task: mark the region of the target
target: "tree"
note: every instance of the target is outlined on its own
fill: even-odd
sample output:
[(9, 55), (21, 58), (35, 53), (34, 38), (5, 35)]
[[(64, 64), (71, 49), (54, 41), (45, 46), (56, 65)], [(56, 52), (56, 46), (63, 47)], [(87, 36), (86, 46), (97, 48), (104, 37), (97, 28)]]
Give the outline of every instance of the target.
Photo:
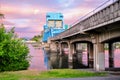
[(14, 38), (13, 28), (9, 31), (7, 33), (4, 27), (4, 25), (0, 25), (0, 71), (10, 71), (27, 69), (29, 65), (28, 56), (29, 50), (27, 46), (23, 43), (22, 42), (20, 39), (16, 38)]
[(4, 18), (4, 14), (0, 13), (0, 26), (2, 23), (2, 19)]
[(34, 36), (31, 40), (38, 42), (40, 42), (42, 38), (42, 35), (36, 35), (38, 36)]
[(4, 14), (0, 13), (0, 19), (4, 18)]

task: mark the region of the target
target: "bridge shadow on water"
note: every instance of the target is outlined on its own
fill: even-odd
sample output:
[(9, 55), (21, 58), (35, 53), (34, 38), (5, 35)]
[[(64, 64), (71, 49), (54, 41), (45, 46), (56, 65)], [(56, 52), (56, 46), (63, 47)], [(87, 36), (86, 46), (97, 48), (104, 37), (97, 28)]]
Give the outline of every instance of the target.
[[(44, 53), (44, 62), (48, 69), (59, 69), (60, 67), (60, 69), (64, 68), (68, 68), (69, 63), (68, 62), (68, 54), (65, 54), (63, 51), (61, 55), (58, 54), (60, 54), (58, 50), (58, 52), (51, 51), (53, 52), (49, 51), (51, 50), (43, 49)], [(76, 69), (83, 68), (81, 69), (86, 68), (88, 68), (87, 62), (87, 58), (86, 55), (83, 55), (84, 57), (82, 61), (82, 64), (80, 61), (78, 55), (73, 55), (73, 68)]]
[[(46, 52), (43, 54), (46, 54), (48, 59), (47, 62), (48, 60), (49, 66), (48, 64), (49, 69), (53, 69), (56, 68), (54, 69), (59, 68), (68, 68), (69, 63), (68, 62), (68, 54), (64, 54), (64, 52), (62, 52), (62, 55), (58, 55), (61, 53), (57, 52), (52, 52), (48, 50), (43, 50)], [(92, 59), (92, 64), (93, 64), (91, 68), (89, 65), (88, 60), (88, 56), (86, 55), (88, 55), (87, 51), (85, 51), (81, 53), (79, 52), (73, 55), (73, 69), (82, 69), (93, 68), (94, 64), (93, 60)], [(107, 54), (109, 54), (107, 50), (105, 50), (105, 67), (106, 69), (104, 70), (109, 71), (120, 71), (120, 60), (119, 62), (120, 58), (120, 49), (115, 49), (114, 52), (114, 67), (113, 68), (109, 68), (109, 63), (110, 65), (109, 60), (109, 55)], [(82, 53), (82, 57), (81, 59), (81, 55)]]
[(31, 56), (30, 61), (29, 60), (30, 65), (28, 69), (31, 70), (42, 70), (55, 69), (59, 67), (58, 65), (60, 64), (57, 62), (59, 62), (58, 53), (55, 53), (55, 52), (51, 54), (49, 51), (49, 50), (46, 49), (46, 50), (40, 47), (33, 46), (35, 45), (33, 44), (28, 44), (29, 50), (30, 51), (29, 54)]
[[(68, 60), (68, 54), (64, 54), (64, 51), (62, 55), (59, 55), (59, 52), (52, 52), (47, 49), (45, 49), (38, 47), (39, 48), (34, 47), (30, 44), (28, 44), (28, 46), (30, 50), (29, 56), (30, 55), (32, 56), (30, 61), (30, 65), (28, 69), (33, 70), (42, 70), (55, 69), (64, 68), (68, 68), (68, 63), (69, 65)], [(87, 58), (88, 60), (87, 56), (87, 52), (83, 52), (82, 58), (83, 57), (81, 61), (80, 56), (80, 54), (78, 54), (80, 53), (73, 55), (73, 68), (76, 69), (84, 69), (89, 68), (88, 66), (88, 62)], [(113, 71), (117, 70), (116, 71), (120, 70), (120, 60), (119, 62), (120, 58), (120, 49), (116, 49), (115, 51), (114, 58), (115, 56), (114, 61), (114, 68), (108, 68), (109, 65), (108, 60), (109, 62), (108, 55), (108, 51), (105, 51), (105, 64), (106, 70), (115, 70)]]

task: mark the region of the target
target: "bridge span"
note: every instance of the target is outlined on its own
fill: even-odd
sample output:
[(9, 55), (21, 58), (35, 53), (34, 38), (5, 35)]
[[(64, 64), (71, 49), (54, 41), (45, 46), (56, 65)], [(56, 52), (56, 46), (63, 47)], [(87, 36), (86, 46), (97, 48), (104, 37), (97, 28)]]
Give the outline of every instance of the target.
[[(105, 51), (104, 45), (107, 44), (110, 46), (108, 47), (109, 53), (109, 68), (114, 68), (114, 62), (113, 43), (118, 42), (120, 42), (120, 0), (117, 0), (101, 10), (100, 10), (92, 15), (80, 21), (79, 21), (72, 25), (72, 27), (56, 36), (49, 39), (51, 49), (57, 50), (58, 48), (60, 52), (60, 55), (62, 55), (62, 49), (64, 48), (68, 48), (69, 51), (68, 56), (68, 67), (70, 68), (74, 68), (74, 65), (77, 65), (73, 63), (75, 62), (75, 55), (80, 56), (81, 54), (80, 50), (76, 50), (78, 49), (76, 48), (79, 43), (85, 43), (87, 44), (88, 60), (88, 67), (92, 68), (98, 71), (105, 70), (105, 58), (104, 49)], [(80, 58), (79, 59), (80, 61)]]

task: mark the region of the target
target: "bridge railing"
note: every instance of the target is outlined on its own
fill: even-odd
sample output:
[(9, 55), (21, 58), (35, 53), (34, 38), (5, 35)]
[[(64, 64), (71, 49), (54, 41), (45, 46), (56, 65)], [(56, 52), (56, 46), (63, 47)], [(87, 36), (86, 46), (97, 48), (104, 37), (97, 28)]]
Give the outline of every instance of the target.
[(81, 17), (76, 21), (71, 24), (71, 26), (72, 26), (80, 22), (93, 15), (102, 9), (116, 1), (118, 0), (108, 0), (104, 2), (99, 6), (90, 12), (85, 15)]
[[(87, 29), (95, 28), (96, 26), (101, 24), (115, 19), (115, 18), (119, 18), (120, 16), (120, 0), (115, 0), (113, 1), (115, 2), (110, 2), (114, 0), (109, 0), (108, 0), (109, 3), (106, 2), (106, 3), (104, 3), (104, 5), (106, 4), (107, 6), (108, 7), (104, 7), (105, 8), (101, 9), (101, 6), (100, 7), (101, 10), (97, 9), (94, 10), (86, 15), (82, 18), (78, 20), (78, 21), (71, 25), (72, 27), (65, 31), (59, 34), (59, 35), (52, 38), (54, 40), (60, 39), (74, 35), (79, 33), (84, 30), (89, 30)], [(103, 7), (103, 4), (102, 6)], [(96, 13), (95, 11), (96, 10)]]
[(78, 32), (79, 28), (78, 26), (74, 26), (76, 27), (72, 27), (65, 31), (61, 33), (54, 37), (50, 38), (51, 40), (55, 40), (64, 38), (70, 36), (70, 34), (72, 34)]
[[(87, 18), (81, 22), (80, 23), (83, 27), (84, 25), (83, 30), (88, 29), (86, 30), (93, 28), (91, 29), (96, 28), (96, 26), (100, 27), (98, 25), (111, 23), (111, 22), (115, 21), (118, 21), (114, 19), (119, 18), (120, 18), (120, 1), (119, 0), (115, 2), (110, 5), (99, 11), (93, 15)], [(110, 22), (108, 21), (112, 21)]]
[(56, 36), (51, 38), (51, 40), (53, 40), (65, 38), (75, 34), (78, 34), (76, 33), (80, 31), (80, 27), (81, 26), (77, 25), (73, 27), (72, 27), (65, 31)]

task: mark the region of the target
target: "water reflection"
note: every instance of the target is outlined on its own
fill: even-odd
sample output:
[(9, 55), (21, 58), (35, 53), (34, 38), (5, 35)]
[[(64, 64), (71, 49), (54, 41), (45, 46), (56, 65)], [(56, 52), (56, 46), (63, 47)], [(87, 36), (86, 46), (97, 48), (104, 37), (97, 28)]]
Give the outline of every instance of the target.
[[(51, 52), (48, 50), (46, 50), (41, 48), (37, 48), (33, 47), (30, 43), (28, 46), (30, 49), (30, 53), (28, 54), (32, 56), (30, 63), (30, 65), (29, 69), (44, 70), (58, 68), (68, 68), (68, 54), (64, 54), (64, 51), (62, 55), (59, 55), (59, 52)], [(82, 53), (82, 61), (80, 58), (81, 52), (79, 56), (79, 53), (75, 54), (77, 55), (73, 55), (73, 64), (75, 67), (73, 68), (77, 68), (80, 67), (80, 66), (82, 62), (82, 66), (83, 64), (85, 68), (85, 65), (87, 68), (88, 64), (88, 59), (87, 55), (88, 57), (87, 51), (83, 52)], [(116, 67), (119, 67), (120, 69), (120, 60), (119, 62), (120, 58), (120, 49), (116, 49), (114, 52), (114, 67), (118, 68)], [(105, 51), (105, 67), (108, 68), (109, 64), (109, 58), (108, 51)]]
[(44, 63), (48, 70), (49, 68), (50, 70), (50, 61), (49, 63), (50, 59), (49, 61), (49, 56), (47, 52), (45, 51), (47, 50), (42, 49), (44, 54)]
[(44, 56), (45, 54), (44, 58), (45, 56), (44, 60), (46, 65), (47, 65), (48, 69), (55, 69), (59, 67), (59, 58), (58, 53), (54, 52), (51, 52), (44, 49)]
[[(120, 49), (115, 49), (114, 52), (114, 67), (116, 68), (120, 68)], [(105, 67), (108, 68), (109, 66), (109, 53), (107, 49), (105, 52)]]
[(59, 55), (59, 52), (50, 52), (49, 50), (43, 49), (44, 51), (44, 56), (45, 54), (44, 58), (44, 62), (48, 69), (53, 69), (64, 68), (68, 68), (68, 55), (66, 54)]
[[(47, 60), (50, 60), (50, 64), (48, 65), (52, 66), (49, 68), (68, 68), (68, 55), (67, 55), (63, 53), (62, 55), (57, 55), (60, 53), (56, 53), (48, 52), (49, 54), (49, 59)], [(77, 54), (73, 55), (73, 62), (74, 68), (88, 68), (88, 55), (87, 51), (85, 51), (81, 53), (75, 53)], [(119, 62), (120, 58), (120, 49), (116, 49), (114, 52), (114, 68), (120, 68), (120, 60)], [(105, 67), (108, 68), (109, 66), (109, 55), (108, 51), (105, 51)]]
[(29, 50), (30, 48), (30, 53), (29, 54), (31, 57), (29, 69), (32, 70), (30, 69), (35, 70), (46, 70), (47, 68), (45, 64), (44, 63), (44, 57), (43, 50), (40, 48), (34, 47), (30, 44), (28, 44)]

